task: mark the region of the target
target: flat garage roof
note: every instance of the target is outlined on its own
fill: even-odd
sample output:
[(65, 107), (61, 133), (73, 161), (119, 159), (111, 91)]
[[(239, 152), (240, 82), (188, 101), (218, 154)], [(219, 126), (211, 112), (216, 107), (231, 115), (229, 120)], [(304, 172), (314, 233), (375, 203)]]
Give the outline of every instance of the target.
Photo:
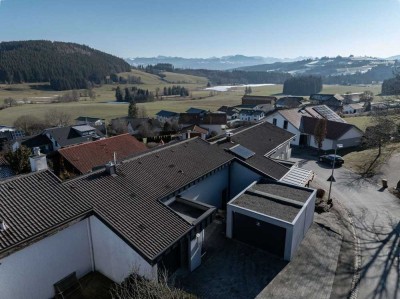
[(247, 190), (240, 196), (229, 204), (231, 204), (269, 216), (289, 222), (293, 222), (299, 212), (312, 193), (312, 191), (299, 188), (271, 182), (262, 182), (254, 185)]

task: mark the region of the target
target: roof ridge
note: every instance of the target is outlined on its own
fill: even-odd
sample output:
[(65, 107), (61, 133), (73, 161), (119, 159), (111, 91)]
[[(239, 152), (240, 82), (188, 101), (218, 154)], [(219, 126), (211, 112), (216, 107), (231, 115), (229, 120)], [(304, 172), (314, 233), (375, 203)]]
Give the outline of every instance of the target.
[[(0, 185), (3, 185), (10, 182), (21, 179), (23, 178), (37, 175), (41, 173), (45, 173), (46, 172), (50, 173), (52, 172), (48, 169), (44, 169), (46, 170), (41, 170), (34, 172), (32, 172), (21, 174), (16, 175), (2, 180), (0, 180)], [(59, 180), (53, 173), (52, 175)]]
[(58, 150), (59, 152), (62, 151), (79, 146), (88, 145), (88, 144), (92, 144), (103, 141), (104, 142), (106, 140), (113, 139), (113, 138), (122, 136), (127, 135), (131, 135), (128, 133), (118, 134), (120, 135), (111, 136), (106, 138), (93, 141), (89, 142), (80, 143), (71, 145), (60, 149)]

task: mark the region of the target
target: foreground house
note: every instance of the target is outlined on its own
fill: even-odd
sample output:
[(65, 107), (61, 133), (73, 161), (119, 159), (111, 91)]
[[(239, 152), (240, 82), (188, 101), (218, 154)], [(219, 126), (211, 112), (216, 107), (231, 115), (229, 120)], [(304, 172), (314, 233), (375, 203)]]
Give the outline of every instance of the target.
[[(172, 273), (179, 268), (193, 270), (200, 265), (203, 252), (202, 243), (217, 209), (226, 210), (227, 236), (270, 251), (288, 260), (292, 259), (313, 218), (315, 191), (303, 187), (310, 174), (305, 175), (303, 181), (292, 181), (296, 186), (286, 180), (296, 169), (279, 162), (279, 158), (290, 157), (290, 141), (294, 135), (267, 123), (262, 123), (255, 126), (237, 130), (211, 144), (199, 138), (192, 139), (161, 147), (105, 167), (91, 173), (63, 183), (47, 170), (10, 179), (0, 183), (0, 193), (2, 197), (0, 236), (0, 298), (47, 298), (55, 296), (53, 284), (75, 271), (79, 278), (95, 269), (116, 282), (121, 282), (133, 271), (149, 279), (156, 279), (160, 270), (165, 269)], [(247, 230), (254, 231), (250, 236), (243, 234)], [(264, 239), (270, 242), (258, 243), (257, 239)]]

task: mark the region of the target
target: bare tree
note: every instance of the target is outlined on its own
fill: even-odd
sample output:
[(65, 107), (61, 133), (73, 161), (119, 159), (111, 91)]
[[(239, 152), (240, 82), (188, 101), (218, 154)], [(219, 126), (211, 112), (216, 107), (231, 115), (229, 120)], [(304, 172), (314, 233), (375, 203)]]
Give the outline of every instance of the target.
[(14, 127), (25, 132), (26, 135), (32, 135), (37, 134), (47, 127), (46, 126), (45, 122), (32, 115), (23, 115), (19, 117), (14, 121)]
[(54, 108), (55, 109), (50, 109), (45, 115), (45, 123), (49, 126), (55, 127), (58, 126), (62, 127), (70, 125), (72, 121), (71, 120), (71, 114), (68, 113), (58, 109)]
[(318, 147), (318, 149), (319, 153), (321, 149), (327, 133), (327, 120), (323, 118), (317, 121), (316, 126), (314, 131), (314, 135), (315, 143)]
[(147, 112), (145, 106), (141, 106), (138, 108), (137, 117), (140, 118), (146, 118), (148, 117)]
[(389, 116), (387, 111), (375, 111), (372, 115), (372, 126), (367, 127), (365, 135), (365, 145), (368, 147), (378, 147), (378, 153), (377, 158), (381, 155), (382, 146), (390, 141), (393, 135), (396, 134), (396, 124)]
[(9, 107), (16, 106), (17, 103), (16, 100), (10, 97), (6, 97), (8, 98), (4, 99), (4, 104)]
[(360, 97), (360, 101), (363, 102), (372, 102), (374, 98), (374, 96), (373, 92), (367, 90), (363, 92)]

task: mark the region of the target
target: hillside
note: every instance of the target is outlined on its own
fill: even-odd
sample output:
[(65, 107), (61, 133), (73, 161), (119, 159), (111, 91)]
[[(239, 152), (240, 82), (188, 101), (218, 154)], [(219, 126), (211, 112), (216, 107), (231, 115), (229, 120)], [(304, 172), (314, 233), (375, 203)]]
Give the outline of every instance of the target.
[(283, 62), (302, 60), (305, 57), (300, 57), (291, 59), (287, 58), (284, 59), (272, 57), (251, 56), (237, 55), (230, 55), (230, 56), (202, 58), (194, 58), (172, 57), (165, 56), (149, 57), (144, 57), (128, 58), (125, 60), (133, 66), (145, 65), (155, 65), (161, 63), (167, 63), (172, 64), (175, 68), (192, 69), (226, 70), (229, 69), (262, 64), (278, 62)]
[(43, 39), (36, 41), (22, 41), (0, 42), (0, 83), (46, 82), (50, 82), (52, 88), (56, 90), (62, 90), (84, 88), (88, 88), (90, 83), (99, 84), (103, 82), (106, 77), (113, 73), (117, 73), (131, 70), (130, 67), (124, 60), (111, 55), (91, 48), (87, 46), (73, 43), (44, 41)]

